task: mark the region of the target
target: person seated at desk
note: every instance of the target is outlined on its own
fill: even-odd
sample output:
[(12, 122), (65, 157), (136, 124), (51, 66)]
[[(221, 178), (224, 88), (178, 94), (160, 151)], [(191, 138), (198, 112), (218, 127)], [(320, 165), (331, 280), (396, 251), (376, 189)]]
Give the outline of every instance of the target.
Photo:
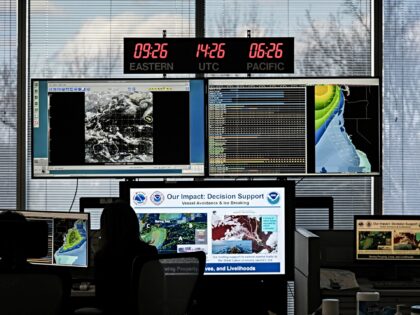
[(71, 275), (68, 271), (59, 269), (52, 266), (44, 266), (32, 264), (28, 261), (29, 257), (39, 258), (45, 256), (48, 251), (47, 222), (30, 222), (22, 214), (12, 211), (5, 211), (0, 213), (0, 273), (2, 285), (0, 294), (4, 299), (0, 306), (2, 314), (70, 314), (69, 303), (71, 284)]
[[(6, 270), (19, 269), (23, 268), (28, 267), (29, 263), (28, 264), (25, 249), (25, 241), (23, 235), (23, 231), (18, 231), (10, 229), (9, 233), (14, 233), (6, 240), (2, 239), (1, 248), (2, 250), (0, 260), (0, 270)], [(5, 211), (0, 213), (0, 221), (11, 222), (17, 222), (22, 229), (27, 221), (26, 218), (22, 215), (16, 212), (9, 211)]]
[(100, 219), (101, 227), (101, 246), (94, 258), (96, 295), (99, 306), (106, 314), (133, 314), (133, 301), (130, 301), (131, 295), (131, 278), (132, 264), (135, 257), (141, 255), (152, 255), (157, 254), (157, 249), (153, 246), (147, 244), (140, 239), (139, 232), (139, 222), (136, 214), (129, 204), (119, 201), (104, 208)]

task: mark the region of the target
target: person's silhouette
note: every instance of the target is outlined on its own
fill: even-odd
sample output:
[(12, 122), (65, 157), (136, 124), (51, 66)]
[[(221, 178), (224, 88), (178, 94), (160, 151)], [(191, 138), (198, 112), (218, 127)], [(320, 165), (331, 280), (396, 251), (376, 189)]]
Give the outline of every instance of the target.
[(0, 213), (0, 223), (2, 231), (4, 234), (0, 240), (0, 269), (12, 269), (21, 268), (27, 265), (26, 248), (25, 244), (28, 240), (25, 233), (27, 228), (27, 221), (25, 217), (19, 213), (9, 210)]
[[(1, 307), (10, 307), (12, 304), (13, 314), (25, 314), (31, 309), (31, 314), (40, 313), (45, 309), (45, 313), (52, 314), (53, 309), (58, 314), (70, 314), (70, 304), (71, 276), (69, 271), (62, 268), (51, 265), (41, 265), (31, 264), (27, 258), (40, 258), (47, 254), (48, 250), (48, 227), (47, 222), (27, 220), (23, 214), (13, 211), (0, 212), (0, 273), (9, 276), (10, 285), (9, 292), (20, 292), (11, 298), (5, 298), (5, 303)], [(47, 300), (49, 301), (48, 306), (42, 304)], [(37, 292), (33, 293), (33, 288), (36, 288)], [(20, 303), (22, 307), (16, 308)], [(38, 300), (35, 303), (33, 299)], [(5, 313), (10, 314), (7, 310)]]
[(139, 221), (133, 209), (126, 202), (118, 201), (105, 207), (101, 216), (101, 233), (100, 248), (95, 255), (94, 261), (96, 294), (99, 305), (106, 314), (130, 314), (135, 313), (133, 310), (133, 301), (130, 301), (131, 293), (131, 278), (132, 264), (135, 257), (141, 255), (152, 255), (157, 254), (157, 249), (153, 246), (147, 244), (140, 239), (140, 234)]

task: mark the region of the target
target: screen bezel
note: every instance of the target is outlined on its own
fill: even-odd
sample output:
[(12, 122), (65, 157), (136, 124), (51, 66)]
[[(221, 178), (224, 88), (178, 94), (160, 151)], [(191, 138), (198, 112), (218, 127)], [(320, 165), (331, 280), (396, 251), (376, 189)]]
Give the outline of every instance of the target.
[[(213, 178), (258, 177), (258, 178), (269, 177), (276, 177), (280, 178), (285, 177), (303, 176), (314, 177), (351, 177), (355, 176), (372, 177), (381, 176), (383, 155), (382, 148), (383, 139), (382, 134), (382, 107), (383, 99), (381, 91), (382, 89), (382, 80), (379, 76), (369, 77), (353, 77), (349, 76), (331, 77), (215, 77), (205, 78), (183, 77), (159, 78), (116, 78), (110, 80), (119, 81), (148, 81), (195, 80), (202, 81), (204, 89), (203, 112), (203, 124), (204, 128), (203, 133), (204, 137), (203, 142), (204, 147), (203, 150), (204, 159), (203, 164), (203, 173), (200, 175), (192, 174), (182, 174), (178, 175), (166, 174), (155, 174), (146, 176), (141, 174), (128, 175), (126, 174), (108, 174), (107, 176), (71, 174), (67, 176), (60, 175), (34, 176), (34, 154), (33, 149), (34, 143), (34, 136), (31, 137), (31, 179), (59, 179), (82, 178), (117, 178), (121, 179), (126, 178), (146, 178), (150, 179), (165, 178), (172, 178), (176, 179), (185, 178)], [(378, 161), (378, 172), (362, 173), (322, 173), (308, 172), (308, 170), (304, 173), (281, 173), (272, 175), (255, 173), (210, 175), (209, 171), (209, 146), (208, 131), (209, 127), (208, 114), (208, 93), (209, 81), (214, 80), (285, 80), (294, 81), (303, 80), (307, 81), (316, 80), (356, 80), (371, 79), (378, 80), (378, 87), (379, 91), (378, 100), (378, 149), (377, 155)], [(99, 78), (87, 79), (81, 79), (73, 78), (65, 79), (31, 78), (31, 96), (33, 92), (33, 85), (34, 81), (79, 81), (83, 80), (90, 81), (109, 81), (110, 79)], [(32, 96), (30, 100), (32, 105), (31, 112), (31, 133), (34, 129), (33, 123), (34, 109)], [(313, 161), (307, 161), (307, 163), (315, 163), (315, 156), (313, 156)], [(306, 113), (306, 117), (309, 119), (313, 116)], [(310, 127), (307, 120), (307, 127)]]
[(353, 259), (355, 263), (360, 264), (368, 264), (366, 265), (375, 264), (383, 264), (388, 266), (391, 265), (395, 265), (396, 262), (398, 265), (405, 264), (409, 265), (416, 264), (420, 264), (420, 258), (418, 259), (406, 260), (408, 259), (385, 259), (387, 258), (381, 259), (357, 259), (358, 244), (357, 243), (357, 221), (360, 220), (411, 220), (420, 221), (420, 215), (354, 215), (354, 221), (353, 240), (354, 248)]
[[(29, 101), (31, 105), (31, 109), (29, 114), (30, 118), (31, 137), (31, 178), (36, 179), (95, 179), (114, 178), (118, 179), (131, 178), (148, 178), (152, 179), (161, 178), (201, 178), (207, 176), (207, 145), (206, 141), (207, 133), (207, 113), (206, 108), (207, 104), (206, 89), (206, 80), (204, 79), (192, 77), (178, 77), (164, 78), (154, 77), (152, 78), (110, 78), (112, 79), (101, 78), (31, 78), (31, 96)], [(78, 174), (60, 175), (49, 174), (44, 176), (36, 176), (34, 173), (34, 138), (33, 134), (34, 130), (34, 116), (35, 116), (33, 100), (34, 83), (35, 81), (56, 82), (77, 81), (96, 82), (102, 82), (139, 81), (139, 82), (144, 81), (200, 81), (203, 83), (203, 124), (204, 128), (203, 133), (204, 139), (202, 140), (203, 148), (203, 170), (202, 174), (169, 174), (155, 174), (146, 176), (141, 174), (107, 174), (102, 176), (93, 174), (91, 175), (80, 175), (80, 169)], [(189, 140), (190, 149), (191, 151), (191, 137)], [(193, 165), (190, 159), (189, 167)], [(189, 124), (188, 129), (191, 132)], [(191, 114), (189, 112), (189, 120)]]
[(54, 219), (58, 218), (53, 215), (69, 215), (67, 214), (85, 216), (86, 218), (87, 229), (86, 230), (87, 234), (86, 241), (86, 265), (74, 265), (52, 264), (36, 263), (30, 262), (35, 265), (50, 266), (64, 268), (85, 269), (89, 267), (90, 260), (89, 259), (89, 250), (90, 242), (89, 244), (90, 228), (90, 213), (71, 212), (49, 211), (22, 210), (16, 210), (16, 212), (22, 214), (28, 221), (28, 216), (31, 216), (31, 214), (34, 214), (36, 218), (37, 216), (42, 219), (43, 217), (38, 215), (44, 215), (44, 218), (49, 219)]
[(293, 279), (294, 257), (294, 247), (295, 211), (295, 181), (279, 180), (232, 181), (230, 180), (210, 180), (208, 181), (141, 181), (126, 181), (120, 182), (120, 199), (129, 202), (130, 196), (130, 189), (147, 188), (163, 188), (167, 189), (174, 188), (225, 188), (237, 188), (254, 187), (258, 188), (271, 187), (276, 187), (285, 188), (285, 266), (285, 274), (249, 275), (206, 275), (206, 278), (221, 278), (225, 279), (231, 277), (237, 279), (243, 278), (248, 279), (258, 279), (267, 280), (273, 277), (290, 280)]

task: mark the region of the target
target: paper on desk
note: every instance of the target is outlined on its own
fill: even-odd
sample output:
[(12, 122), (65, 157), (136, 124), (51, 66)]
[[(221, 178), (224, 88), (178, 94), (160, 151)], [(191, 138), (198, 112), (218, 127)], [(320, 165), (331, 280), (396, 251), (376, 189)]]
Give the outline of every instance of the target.
[(320, 289), (336, 289), (340, 290), (353, 289), (358, 289), (359, 286), (354, 273), (348, 270), (334, 269), (329, 269), (321, 268), (320, 273)]

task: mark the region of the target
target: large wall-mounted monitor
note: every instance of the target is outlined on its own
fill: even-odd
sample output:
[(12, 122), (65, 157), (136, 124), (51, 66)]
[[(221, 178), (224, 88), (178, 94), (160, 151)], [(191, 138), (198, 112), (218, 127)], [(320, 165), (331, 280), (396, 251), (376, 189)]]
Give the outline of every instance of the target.
[(32, 144), (33, 178), (64, 177), (161, 177), (204, 176), (205, 150), (205, 134), (204, 81), (191, 79), (108, 79), (104, 80), (78, 79), (69, 80), (49, 79), (32, 79)]
[[(28, 259), (31, 263), (47, 265), (53, 265), (71, 267), (88, 267), (88, 258), (89, 220), (89, 213), (83, 213), (53, 212), (47, 211), (16, 211), (21, 214), (29, 221), (46, 221), (48, 225), (48, 238), (49, 242), (48, 249), (48, 253), (46, 257), (33, 259)], [(29, 238), (27, 241), (30, 242)]]
[(380, 99), (381, 91), (379, 78), (250, 78), (246, 79), (208, 79), (208, 126), (209, 176), (262, 176), (327, 175), (379, 175), (381, 167), (381, 110)]
[(130, 202), (137, 214), (140, 224), (140, 235), (144, 241), (157, 247), (159, 253), (177, 253), (195, 251), (203, 251), (207, 254), (205, 274), (210, 275), (277, 275), (290, 276), (293, 272), (294, 191), (294, 186), (291, 182), (281, 181), (202, 181), (200, 182), (121, 182), (120, 187), (121, 198)]
[(355, 216), (354, 220), (355, 242), (355, 258), (357, 261), (392, 262), (398, 261), (403, 262), (415, 261), (418, 264), (420, 260), (420, 216)]

